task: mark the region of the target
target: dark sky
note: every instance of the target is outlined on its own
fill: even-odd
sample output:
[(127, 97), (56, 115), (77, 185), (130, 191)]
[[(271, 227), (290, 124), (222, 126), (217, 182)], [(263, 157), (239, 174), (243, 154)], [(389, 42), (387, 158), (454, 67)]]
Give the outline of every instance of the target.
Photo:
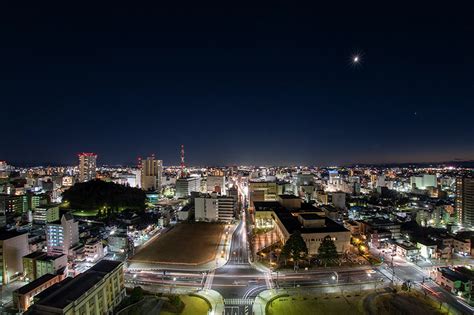
[[(352, 7), (339, 2), (333, 7), (319, 5), (300, 7), (271, 2), (271, 6), (251, 7), (233, 7), (239, 2), (221, 1), (220, 7), (174, 1), (176, 7), (119, 6), (115, 1), (99, 7), (64, 1), (62, 5), (48, 6), (42, 1), (29, 6), (17, 1), (5, 1), (0, 4), (0, 96), (2, 135), (0, 158), (13, 163), (76, 163), (76, 152), (91, 151), (99, 155), (99, 164), (132, 163), (139, 156), (155, 153), (167, 165), (179, 163), (179, 145), (185, 144), (187, 163), (205, 165), (248, 163), (263, 164), (323, 164), (432, 161), (474, 158), (474, 6), (451, 2), (419, 4), (381, 1), (379, 5), (362, 6), (356, 1)], [(361, 53), (360, 67), (351, 66), (351, 55)]]

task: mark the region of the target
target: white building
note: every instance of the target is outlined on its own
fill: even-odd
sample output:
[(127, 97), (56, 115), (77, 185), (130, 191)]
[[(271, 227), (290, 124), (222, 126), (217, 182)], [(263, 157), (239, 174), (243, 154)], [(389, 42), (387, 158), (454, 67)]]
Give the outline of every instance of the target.
[(411, 176), (410, 181), (411, 185), (418, 189), (426, 189), (429, 187), (437, 187), (437, 180), (436, 175), (430, 174), (424, 174), (421, 176)]
[(225, 176), (220, 176), (209, 175), (207, 178), (206, 182), (207, 188), (207, 193), (209, 193), (216, 192), (221, 194), (222, 195), (226, 195), (225, 178)]
[(191, 192), (200, 192), (201, 186), (201, 178), (199, 177), (188, 177), (184, 178), (180, 178), (176, 180), (176, 197), (179, 198), (185, 198), (191, 195)]
[(47, 224), (46, 229), (46, 241), (48, 254), (64, 254), (69, 255), (69, 250), (75, 245), (79, 242), (79, 233), (78, 224), (70, 214), (64, 214), (61, 219), (60, 223), (53, 223)]
[(199, 197), (195, 198), (195, 221), (203, 221), (214, 222), (216, 221), (229, 222), (233, 220), (235, 211), (236, 203), (234, 198), (232, 197), (219, 196), (215, 193), (206, 195)]
[(103, 258), (105, 254), (103, 245), (101, 241), (99, 240), (93, 239), (95, 240), (89, 240), (85, 245), (85, 252), (86, 260), (91, 262), (95, 262)]

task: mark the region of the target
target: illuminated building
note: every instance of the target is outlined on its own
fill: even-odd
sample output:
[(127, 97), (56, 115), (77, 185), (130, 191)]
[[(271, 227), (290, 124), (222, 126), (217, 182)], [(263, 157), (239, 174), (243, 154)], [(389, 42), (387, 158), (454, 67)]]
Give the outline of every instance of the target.
[(199, 177), (187, 177), (183, 178), (178, 178), (176, 181), (176, 197), (179, 198), (185, 198), (191, 195), (191, 192), (199, 192), (201, 189), (201, 178)]
[(458, 223), (465, 227), (474, 227), (474, 178), (456, 178), (456, 190), (455, 207)]
[(55, 284), (42, 292), (35, 297), (35, 303), (31, 308), (33, 314), (79, 314), (83, 315), (102, 314), (112, 314), (115, 307), (122, 301), (125, 296), (125, 292), (123, 262), (106, 260), (102, 260), (85, 272), (80, 274), (74, 278), (67, 278), (60, 282)]
[(222, 195), (226, 195), (225, 178), (225, 176), (217, 175), (210, 175), (206, 177), (207, 192), (209, 193), (216, 192), (221, 194)]
[(57, 205), (47, 205), (43, 206), (37, 206), (35, 210), (33, 212), (33, 219), (34, 223), (40, 224), (44, 224), (53, 222), (59, 220), (59, 206)]
[(69, 251), (73, 246), (79, 242), (79, 233), (78, 224), (70, 214), (64, 214), (62, 217), (60, 222), (52, 223), (47, 224), (46, 229), (46, 238), (47, 248), (48, 254), (64, 254), (69, 255)]
[(162, 179), (162, 160), (156, 160), (153, 154), (152, 156), (145, 159), (141, 160), (140, 164), (141, 172), (141, 189), (148, 191), (161, 191)]
[(86, 182), (96, 178), (96, 163), (97, 155), (93, 153), (81, 153), (78, 155), (79, 159), (79, 182)]
[(233, 197), (219, 196), (215, 193), (206, 195), (199, 197), (195, 197), (195, 221), (207, 221), (212, 222), (216, 221), (229, 222), (233, 220), (236, 207), (236, 202)]
[(28, 254), (29, 250), (28, 245), (28, 234), (22, 234), (15, 231), (0, 231), (0, 283), (4, 285), (10, 283), (16, 277), (23, 272), (23, 268), (22, 257)]

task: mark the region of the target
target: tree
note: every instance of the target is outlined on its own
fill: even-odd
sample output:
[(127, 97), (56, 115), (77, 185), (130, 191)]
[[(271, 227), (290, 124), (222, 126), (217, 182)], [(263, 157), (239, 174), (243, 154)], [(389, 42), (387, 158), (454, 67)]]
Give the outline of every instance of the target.
[(336, 246), (333, 240), (328, 234), (323, 240), (320, 245), (318, 249), (318, 257), (320, 261), (324, 262), (324, 265), (327, 266), (327, 263), (338, 258), (338, 254)]
[(283, 248), (281, 253), (286, 257), (292, 258), (295, 264), (295, 268), (297, 267), (300, 259), (305, 257), (308, 253), (308, 250), (306, 244), (299, 231), (292, 233), (289, 238), (286, 242)]
[(142, 300), (143, 296), (143, 289), (139, 286), (133, 288), (130, 296), (130, 300), (132, 304), (137, 302), (141, 300)]

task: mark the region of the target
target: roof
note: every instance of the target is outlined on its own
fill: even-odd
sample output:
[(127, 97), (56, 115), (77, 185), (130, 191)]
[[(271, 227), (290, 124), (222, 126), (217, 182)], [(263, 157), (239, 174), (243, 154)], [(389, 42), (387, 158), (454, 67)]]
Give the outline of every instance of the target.
[(5, 240), (10, 239), (24, 234), (26, 233), (21, 233), (14, 230), (10, 230), (10, 231), (3, 229), (1, 229), (0, 232), (0, 240)]
[(18, 294), (26, 294), (32, 291), (38, 287), (49, 281), (54, 278), (58, 276), (56, 275), (50, 274), (48, 273), (29, 283), (21, 287), (14, 291)]
[(308, 233), (323, 233), (346, 232), (350, 231), (332, 220), (325, 218), (320, 218), (325, 220), (324, 226), (320, 227), (303, 227), (296, 217), (291, 214), (290, 212), (285, 209), (278, 209), (274, 211), (278, 218), (282, 223), (289, 234), (293, 234), (295, 231), (299, 231), (303, 234)]
[(301, 198), (297, 196), (288, 194), (283, 194), (278, 196), (282, 199), (300, 199), (301, 201)]
[(443, 277), (444, 277), (452, 281), (456, 281), (467, 282), (469, 281), (469, 278), (463, 274), (460, 273), (445, 267), (438, 268), (438, 270), (442, 273)]
[(316, 214), (312, 213), (303, 213), (298, 215), (305, 220), (321, 220), (325, 218)]
[(35, 259), (46, 255), (46, 253), (41, 251), (36, 251), (34, 252), (33, 252), (27, 255), (23, 256), (23, 258)]
[(71, 303), (77, 300), (89, 290), (102, 280), (108, 274), (124, 263), (118, 261), (102, 260), (85, 272), (73, 278), (68, 278), (52, 286), (36, 296), (38, 300), (34, 305), (51, 307), (52, 308), (63, 309)]

